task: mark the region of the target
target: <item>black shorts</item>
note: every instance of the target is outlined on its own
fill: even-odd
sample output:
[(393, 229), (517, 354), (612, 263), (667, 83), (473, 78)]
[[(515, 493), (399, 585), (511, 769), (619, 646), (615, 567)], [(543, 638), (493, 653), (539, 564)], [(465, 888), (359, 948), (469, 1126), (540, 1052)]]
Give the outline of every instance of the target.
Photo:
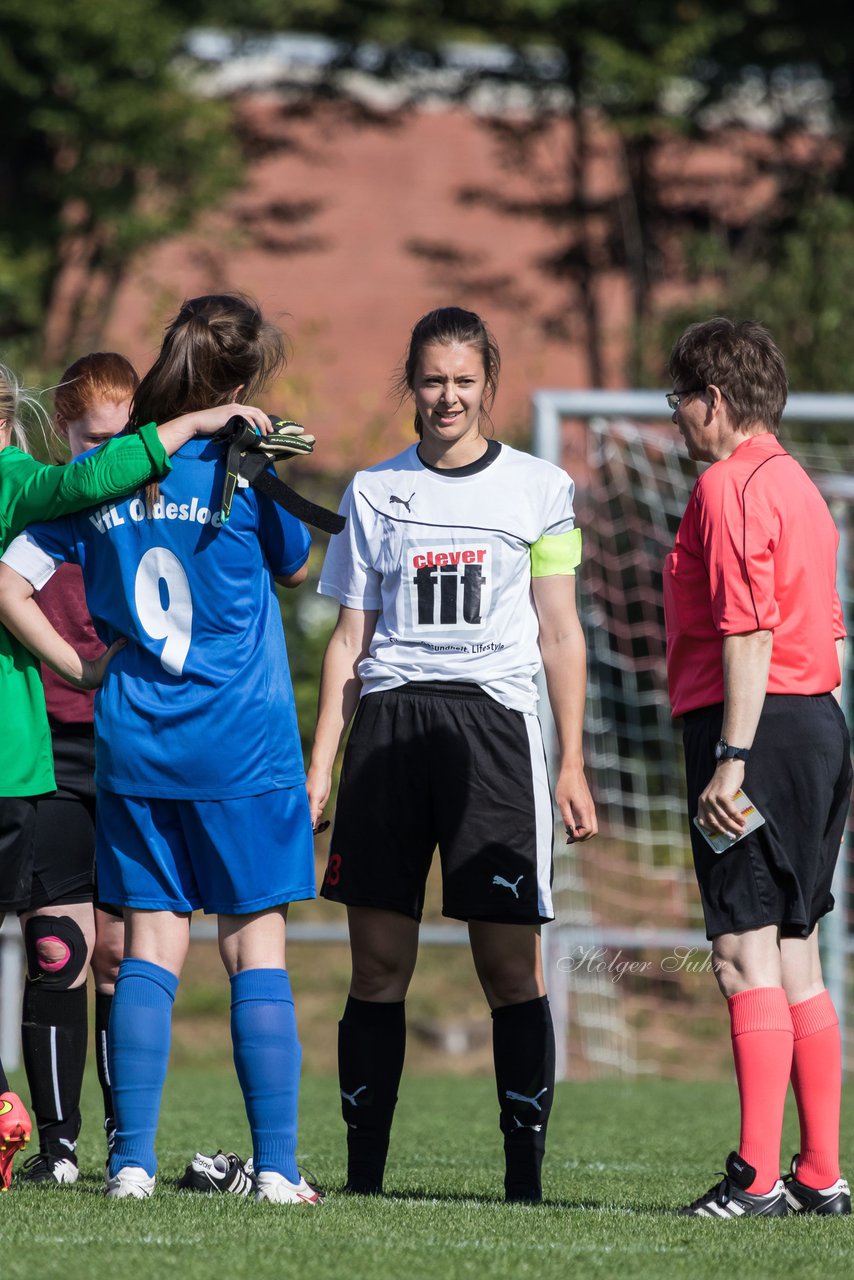
[(91, 729), (75, 727), (53, 729), (52, 740), (57, 789), (54, 794), (41, 798), (37, 805), (32, 880), (29, 897), (19, 911), (32, 911), (44, 906), (94, 901), (95, 830), (94, 734)]
[(850, 804), (852, 777), (849, 736), (843, 713), (831, 694), (819, 696), (767, 695), (745, 772), (743, 789), (765, 819), (765, 824), (720, 855), (715, 854), (693, 824), (699, 798), (715, 771), (714, 748), (721, 735), (722, 704), (687, 713), (683, 725), (691, 841), (708, 937), (779, 924), (782, 936), (806, 938), (818, 920), (834, 907), (831, 885)]
[(9, 910), (17, 910), (29, 900), (31, 892), (38, 797), (5, 797), (0, 800), (0, 915)]
[(387, 909), (421, 920), (425, 885), (434, 849), (439, 846), (443, 878), (443, 915), (458, 919), (533, 924), (553, 919), (551, 892), (554, 817), (538, 718), (502, 706), (475, 684), (419, 682), (362, 697), (346, 748), (328, 865), (321, 892), (324, 897), (349, 905)]

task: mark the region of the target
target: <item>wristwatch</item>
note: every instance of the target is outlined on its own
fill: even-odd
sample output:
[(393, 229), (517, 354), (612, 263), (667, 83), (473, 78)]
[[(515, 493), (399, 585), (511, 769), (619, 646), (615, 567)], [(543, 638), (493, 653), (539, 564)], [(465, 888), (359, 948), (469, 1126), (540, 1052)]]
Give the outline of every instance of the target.
[(733, 760), (747, 761), (750, 753), (749, 749), (736, 747), (729, 744), (725, 739), (721, 738), (717, 743), (715, 747), (715, 758), (717, 762)]

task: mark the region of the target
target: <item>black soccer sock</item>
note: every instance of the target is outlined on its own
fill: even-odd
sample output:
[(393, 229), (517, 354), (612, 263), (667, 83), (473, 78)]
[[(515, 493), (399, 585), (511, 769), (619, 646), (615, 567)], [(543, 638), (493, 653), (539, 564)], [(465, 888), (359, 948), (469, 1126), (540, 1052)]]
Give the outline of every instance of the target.
[(548, 998), (543, 997), (493, 1010), (493, 1052), (506, 1164), (505, 1195), (507, 1200), (540, 1201), (542, 1196), (541, 1169), (545, 1149), (547, 1124), (553, 1100), (555, 1077), (555, 1049), (554, 1032)]
[(86, 984), (64, 992), (48, 989), (27, 979), (24, 991), (22, 1031), (23, 1058), (42, 1150), (66, 1156), (73, 1154), (81, 1123), (79, 1108), (88, 1037), (88, 1008)]
[(95, 996), (95, 1040), (97, 1077), (102, 1091), (105, 1122), (108, 1138), (115, 1125), (115, 1115), (112, 1094), (107, 1046), (109, 1021), (113, 995), (96, 991)]
[(340, 1024), (338, 1048), (342, 1114), (347, 1125), (348, 1157), (347, 1189), (363, 1194), (381, 1194), (390, 1133), (404, 1061), (406, 1036), (405, 1002), (383, 1003), (363, 1001), (349, 996)]
[(0, 1063), (0, 1094), (12, 1091), (11, 1090), (10, 1083), (6, 1075), (1, 1062)]

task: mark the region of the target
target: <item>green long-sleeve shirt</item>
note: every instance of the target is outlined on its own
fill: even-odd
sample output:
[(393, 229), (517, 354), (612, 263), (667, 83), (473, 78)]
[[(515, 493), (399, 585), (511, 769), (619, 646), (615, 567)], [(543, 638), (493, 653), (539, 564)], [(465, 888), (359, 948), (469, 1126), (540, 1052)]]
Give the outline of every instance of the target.
[[(0, 553), (30, 523), (52, 519), (129, 494), (150, 479), (165, 475), (172, 467), (153, 423), (146, 425), (135, 434), (114, 438), (83, 461), (67, 466), (44, 465), (13, 446), (0, 450)], [(0, 625), (0, 796), (34, 796), (55, 790), (50, 732), (38, 664), (29, 652)]]

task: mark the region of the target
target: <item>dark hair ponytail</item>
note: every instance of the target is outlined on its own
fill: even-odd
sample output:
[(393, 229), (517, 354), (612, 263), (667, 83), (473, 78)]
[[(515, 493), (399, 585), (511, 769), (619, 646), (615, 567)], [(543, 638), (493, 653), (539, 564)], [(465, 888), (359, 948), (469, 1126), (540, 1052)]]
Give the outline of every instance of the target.
[[(476, 313), (455, 307), (438, 308), (421, 317), (413, 328), (402, 371), (395, 383), (395, 389), (401, 399), (413, 391), (418, 360), (424, 347), (434, 344), (452, 346), (474, 346), (482, 358), (486, 383), (482, 411), (491, 428), (492, 423), (489, 411), (496, 393), (500, 368), (500, 353), (496, 341), (485, 323)], [(419, 414), (416, 410), (414, 424), (416, 433), (421, 437), (423, 429)]]
[(178, 314), (167, 327), (160, 353), (151, 369), (140, 382), (131, 404), (130, 423), (135, 429), (150, 421), (161, 423), (185, 414), (228, 402), (241, 386), (241, 399), (249, 403), (286, 364), (286, 343), (283, 333), (274, 325), (265, 321), (257, 303), (242, 294), (205, 295), (185, 301)]

